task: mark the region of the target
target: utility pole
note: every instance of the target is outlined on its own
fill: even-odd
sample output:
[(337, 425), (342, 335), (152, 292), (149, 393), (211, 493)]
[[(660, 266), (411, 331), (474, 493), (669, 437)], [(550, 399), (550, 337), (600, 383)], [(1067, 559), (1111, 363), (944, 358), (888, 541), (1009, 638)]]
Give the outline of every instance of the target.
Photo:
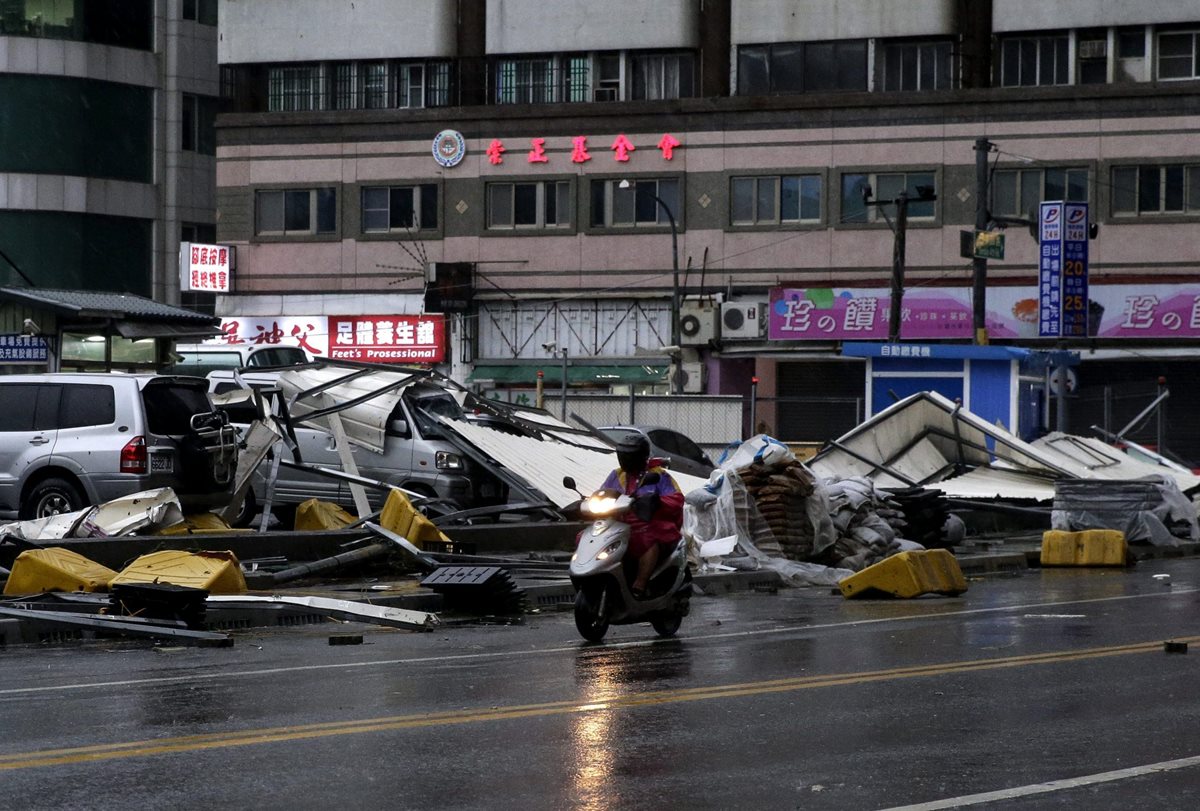
[[(976, 196), (976, 212), (974, 229), (976, 234), (987, 231), (989, 222), (988, 189), (988, 155), (995, 146), (985, 138), (980, 137), (975, 142)], [(989, 344), (986, 322), (986, 288), (988, 259), (975, 255), (973, 259), (973, 312), (974, 344), (985, 345)]]
[(907, 191), (901, 191), (896, 199), (897, 213), (894, 236), (893, 255), (893, 267), (890, 292), (889, 334), (888, 341), (893, 344), (899, 342), (900, 336), (906, 255), (906, 237), (908, 204), (909, 200)]
[[(871, 200), (873, 190), (868, 186), (863, 189), (863, 201), (865, 206), (877, 207), (893, 232), (893, 262), (890, 289), (890, 305), (888, 342), (895, 343), (899, 341), (903, 308), (904, 276), (906, 264), (906, 240), (908, 209), (910, 201), (929, 202), (936, 201), (937, 197), (932, 186), (918, 186), (916, 198), (910, 198), (907, 189), (901, 190), (897, 197), (891, 200)], [(895, 205), (897, 209), (896, 223), (892, 223), (884, 206)]]

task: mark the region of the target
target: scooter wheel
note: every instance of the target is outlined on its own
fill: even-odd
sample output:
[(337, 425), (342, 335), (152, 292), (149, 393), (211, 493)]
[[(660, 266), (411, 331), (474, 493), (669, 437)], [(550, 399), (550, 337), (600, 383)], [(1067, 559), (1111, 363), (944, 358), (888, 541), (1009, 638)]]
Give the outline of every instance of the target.
[(599, 615), (598, 610), (598, 604), (594, 604), (583, 591), (579, 591), (575, 598), (574, 616), (577, 629), (583, 638), (592, 642), (600, 642), (607, 632), (609, 625), (608, 619)]
[(650, 621), (653, 628), (661, 637), (671, 637), (675, 635), (681, 626), (683, 615), (680, 613), (672, 611), (663, 613), (655, 616)]

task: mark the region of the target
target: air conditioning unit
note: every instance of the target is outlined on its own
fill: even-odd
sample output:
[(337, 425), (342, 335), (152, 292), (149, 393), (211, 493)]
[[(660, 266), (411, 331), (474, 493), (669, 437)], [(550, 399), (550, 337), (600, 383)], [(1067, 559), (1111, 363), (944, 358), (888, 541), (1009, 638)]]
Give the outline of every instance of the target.
[(1107, 57), (1107, 40), (1103, 39), (1097, 39), (1093, 40), (1082, 40), (1078, 43), (1079, 51), (1079, 58), (1084, 59), (1098, 59)]
[(705, 346), (718, 338), (718, 303), (710, 298), (681, 301), (679, 316), (680, 344), (690, 346)]
[(672, 392), (679, 391), (690, 394), (699, 394), (705, 392), (705, 383), (706, 367), (703, 362), (683, 362), (677, 364), (673, 364), (670, 371)]
[(736, 339), (755, 339), (760, 338), (765, 334), (766, 306), (760, 302), (726, 302), (721, 305), (721, 335), (723, 340)]

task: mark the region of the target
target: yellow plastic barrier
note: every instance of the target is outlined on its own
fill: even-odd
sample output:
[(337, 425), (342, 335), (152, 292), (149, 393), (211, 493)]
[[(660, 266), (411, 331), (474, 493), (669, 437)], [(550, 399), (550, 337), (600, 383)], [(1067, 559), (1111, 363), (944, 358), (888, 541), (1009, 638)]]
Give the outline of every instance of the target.
[(109, 582), (117, 573), (74, 552), (63, 548), (52, 547), (21, 552), (14, 562), (3, 593), (7, 595), (26, 595), (54, 591), (77, 592), (102, 592), (107, 590)]
[(429, 541), (449, 542), (449, 538), (442, 533), (433, 523), (416, 509), (401, 490), (392, 489), (385, 503), (379, 519), (380, 526), (404, 537), (421, 549), (424, 542)]
[(885, 559), (839, 582), (839, 587), (844, 597), (849, 598), (874, 595), (888, 595), (904, 598), (912, 598), (928, 593), (934, 593), (955, 596), (967, 591), (967, 584), (957, 561), (949, 551), (941, 549), (902, 552)]
[(164, 550), (141, 556), (110, 580), (110, 585), (121, 583), (169, 583), (181, 586), (204, 589), (211, 594), (244, 594), (248, 589), (236, 557), (231, 551), (216, 551), (190, 552), (174, 550)]
[(322, 501), (314, 498), (305, 501), (298, 505), (294, 521), (294, 529), (298, 531), (312, 531), (340, 529), (355, 523), (357, 519), (351, 514), (336, 504)]
[(253, 532), (253, 529), (239, 529), (233, 528), (218, 515), (213, 512), (185, 515), (184, 522), (157, 530), (154, 534), (167, 536), (212, 533), (226, 534), (230, 533)]
[(1117, 530), (1093, 529), (1073, 532), (1057, 530), (1046, 531), (1043, 535), (1040, 560), (1042, 566), (1127, 566), (1128, 548), (1124, 533)]

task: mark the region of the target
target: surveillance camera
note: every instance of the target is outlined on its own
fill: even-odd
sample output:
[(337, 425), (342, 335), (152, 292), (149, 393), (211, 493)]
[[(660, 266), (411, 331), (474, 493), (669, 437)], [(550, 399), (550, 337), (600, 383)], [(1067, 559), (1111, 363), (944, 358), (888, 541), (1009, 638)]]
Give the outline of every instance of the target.
[(679, 355), (682, 351), (681, 347), (677, 345), (663, 345), (660, 349), (663, 353), (672, 356)]
[(540, 346), (547, 352), (554, 352), (556, 348), (556, 342), (550, 342), (544, 343)]
[(41, 334), (41, 328), (33, 319), (25, 318), (23, 322), (22, 330), (21, 331), (23, 335), (30, 336), (35, 336)]

